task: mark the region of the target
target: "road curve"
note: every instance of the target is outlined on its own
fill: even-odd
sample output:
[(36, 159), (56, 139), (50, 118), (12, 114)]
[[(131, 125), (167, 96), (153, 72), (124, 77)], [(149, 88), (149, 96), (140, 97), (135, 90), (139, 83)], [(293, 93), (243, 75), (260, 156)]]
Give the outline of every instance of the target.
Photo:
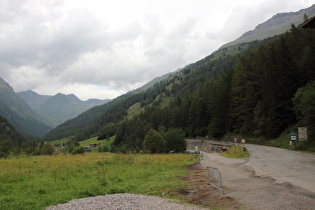
[(247, 144), (246, 146), (250, 153), (249, 164), (255, 171), (256, 176), (269, 176), (276, 180), (277, 182), (281, 183), (288, 182), (293, 185), (298, 186), (311, 191), (311, 192), (315, 192), (315, 154), (310, 154), (278, 148), (258, 145)]

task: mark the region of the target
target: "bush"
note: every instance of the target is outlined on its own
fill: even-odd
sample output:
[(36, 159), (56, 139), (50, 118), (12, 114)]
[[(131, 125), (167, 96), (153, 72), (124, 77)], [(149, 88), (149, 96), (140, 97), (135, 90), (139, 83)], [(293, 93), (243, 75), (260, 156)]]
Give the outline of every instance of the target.
[(161, 135), (156, 131), (151, 129), (147, 134), (143, 143), (144, 145), (144, 150), (148, 151), (148, 152), (153, 154), (158, 153), (164, 153), (165, 149), (165, 141)]
[(171, 128), (169, 131), (165, 132), (162, 134), (166, 142), (166, 151), (168, 152), (172, 151), (177, 152), (184, 152), (186, 149), (187, 144), (184, 138), (185, 135), (182, 129)]
[(54, 147), (53, 146), (50, 142), (46, 142), (46, 144), (45, 142), (41, 149), (41, 154), (44, 155), (52, 155), (54, 151)]
[(4, 158), (4, 159), (8, 157), (8, 154), (0, 151), (0, 158)]
[(73, 150), (71, 154), (73, 155), (76, 154), (83, 154), (85, 151), (84, 147), (80, 146), (82, 147), (77, 147)]

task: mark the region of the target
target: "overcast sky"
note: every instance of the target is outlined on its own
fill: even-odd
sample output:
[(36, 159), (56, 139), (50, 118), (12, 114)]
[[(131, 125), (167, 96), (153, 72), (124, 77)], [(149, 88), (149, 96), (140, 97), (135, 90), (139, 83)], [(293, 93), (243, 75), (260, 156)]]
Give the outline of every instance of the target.
[(114, 98), (130, 90), (136, 89), (154, 78), (173, 71), (198, 60), (210, 54), (224, 44), (236, 39), (249, 30), (253, 30), (255, 26), (267, 20), (277, 13), (284, 12), (294, 12), (311, 6), (315, 0), (163, 0), (38, 0), (0, 0), (0, 76), (10, 84), (16, 92), (27, 90), (33, 90), (40, 94), (54, 95), (60, 92), (66, 94), (73, 93), (83, 100), (91, 98), (98, 98), (103, 99)]

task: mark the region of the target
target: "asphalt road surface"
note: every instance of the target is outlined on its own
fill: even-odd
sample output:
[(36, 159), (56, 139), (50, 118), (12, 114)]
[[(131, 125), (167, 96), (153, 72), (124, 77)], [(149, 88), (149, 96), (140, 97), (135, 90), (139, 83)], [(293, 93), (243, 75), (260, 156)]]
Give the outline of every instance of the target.
[(315, 192), (315, 155), (306, 153), (271, 147), (258, 145), (247, 144), (246, 146), (250, 152), (249, 165), (255, 170), (256, 176), (269, 176), (276, 180), (276, 182), (281, 183), (288, 182), (293, 185), (298, 186), (311, 191), (311, 192)]

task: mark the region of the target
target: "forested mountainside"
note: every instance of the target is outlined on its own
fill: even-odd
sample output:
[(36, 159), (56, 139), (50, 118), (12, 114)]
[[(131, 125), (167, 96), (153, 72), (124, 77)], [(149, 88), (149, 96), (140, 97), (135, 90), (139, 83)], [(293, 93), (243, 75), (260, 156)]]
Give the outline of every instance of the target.
[[(114, 145), (118, 147), (125, 146), (129, 148), (142, 148), (143, 139), (149, 129), (161, 130), (159, 129), (182, 128), (189, 137), (201, 136), (220, 137), (228, 133), (271, 139), (277, 137), (292, 124), (298, 123), (309, 128), (311, 141), (314, 145), (315, 140), (313, 135), (315, 122), (314, 113), (315, 89), (314, 85), (315, 73), (314, 69), (315, 63), (315, 31), (292, 28), (290, 33), (283, 35), (271, 42), (263, 43), (256, 49), (240, 56), (236, 63), (233, 62), (226, 66), (217, 77), (210, 77), (203, 72), (212, 72), (214, 67), (203, 65), (188, 74), (189, 70), (183, 72), (172, 85), (165, 87), (177, 95), (167, 107), (155, 106), (147, 107), (142, 113), (129, 120), (122, 121), (117, 130)], [(190, 85), (183, 85), (194, 75), (200, 75), (199, 84), (195, 89), (182, 94), (184, 89), (190, 89)], [(167, 95), (166, 92), (159, 95), (159, 100)]]
[(59, 93), (53, 96), (41, 95), (33, 91), (29, 90), (27, 91), (17, 92), (31, 108), (39, 115), (43, 117), (49, 121), (52, 125), (56, 126), (66, 121), (75, 117), (93, 107), (109, 102), (111, 100), (90, 99), (86, 101), (82, 101), (73, 94), (66, 95)]
[[(4, 117), (0, 116), (0, 146), (1, 144), (0, 148), (4, 148), (14, 146), (19, 146), (23, 145), (26, 141), (24, 137), (18, 132), (15, 129)], [(8, 146), (4, 146), (5, 143)], [(0, 151), (1, 152), (6, 152), (4, 151)]]
[[(315, 33), (311, 30), (302, 30), (293, 28), (291, 32), (267, 44), (263, 44), (245, 56), (241, 56), (236, 64), (225, 68), (223, 73), (215, 79), (210, 77), (200, 78), (200, 86), (189, 94), (184, 95), (180, 94), (166, 107), (152, 106), (148, 108), (131, 120), (122, 122), (117, 129), (116, 138), (114, 144), (118, 147), (126, 145), (127, 148), (133, 148), (142, 147), (143, 139), (149, 129), (168, 129), (174, 127), (183, 129), (188, 137), (201, 136), (221, 137), (228, 133), (257, 137), (276, 138), (287, 128), (300, 120), (301, 125), (306, 126), (313, 132), (314, 124), (314, 115), (311, 110), (314, 110), (314, 83), (315, 75), (314, 71)], [(183, 75), (172, 87), (171, 91), (176, 92), (176, 85), (179, 94), (183, 89), (190, 87), (182, 85), (188, 77)], [(204, 75), (201, 68), (193, 73)], [(310, 137), (314, 144), (314, 135)]]
[(0, 77), (0, 115), (2, 116), (12, 125), (24, 136), (33, 137), (42, 137), (51, 130), (50, 124), (45, 121), (38, 116), (34, 112), (25, 102), (20, 96), (15, 93), (11, 86), (7, 83)]
[[(164, 106), (168, 105), (170, 100), (175, 97), (176, 94), (186, 94), (188, 90), (189, 93), (202, 83), (202, 78), (205, 76), (215, 76), (225, 68), (230, 63), (236, 62), (236, 56), (229, 56), (227, 52), (221, 52), (215, 53), (193, 64), (191, 64), (173, 73), (171, 73), (161, 77), (162, 78), (167, 78), (153, 85), (151, 82), (141, 88), (129, 92), (115, 99), (108, 103), (91, 109), (75, 118), (68, 121), (58, 126), (46, 135), (44, 139), (47, 140), (53, 140), (72, 136), (76, 136), (75, 139), (82, 140), (96, 133), (99, 133), (101, 128), (108, 123), (117, 123), (126, 118), (129, 112), (131, 106), (135, 107), (142, 106), (135, 114), (141, 112), (146, 106), (161, 104)], [(258, 42), (254, 42), (241, 47), (233, 47), (233, 55), (238, 54), (234, 51), (241, 52), (248, 48), (252, 48), (256, 46)], [(185, 75), (191, 73), (190, 78), (179, 85), (178, 80), (184, 72)], [(194, 73), (194, 71), (200, 68), (204, 68), (205, 65), (212, 69), (210, 71), (206, 70), (206, 71), (201, 70), (200, 73)], [(157, 100), (157, 97), (163, 93), (167, 96), (165, 97), (161, 96), (161, 99)], [(112, 130), (111, 126), (106, 126), (105, 130)], [(164, 98), (162, 102), (160, 101)]]
[[(94, 133), (99, 128), (95, 128), (107, 123), (107, 120), (102, 120), (108, 115), (107, 110), (111, 113), (115, 113), (117, 108), (121, 110), (121, 106), (125, 107), (124, 109), (128, 110), (130, 102), (123, 102), (133, 95), (133, 97), (129, 100), (134, 101), (136, 97), (138, 101), (143, 107), (143, 104), (149, 105), (156, 99), (152, 96), (151, 91), (156, 92), (152, 94), (156, 96), (157, 88), (166, 83), (171, 83), (176, 80), (176, 78), (184, 72), (190, 72), (195, 69), (202, 68), (201, 66), (206, 66), (213, 67), (212, 71), (204, 71), (211, 76), (215, 76), (231, 63), (235, 62), (239, 53), (245, 52), (257, 46), (259, 42), (255, 41), (250, 43), (236, 45), (228, 48), (218, 50), (205, 58), (192, 64), (190, 64), (173, 72), (154, 79), (140, 88), (136, 89), (114, 99), (110, 102), (96, 107), (94, 107), (74, 118), (69, 120), (55, 128), (44, 137), (44, 139), (49, 141), (76, 135), (80, 132), (81, 140), (90, 134)], [(182, 91), (183, 93), (188, 89), (193, 89), (200, 83), (199, 79), (195, 79), (194, 85), (193, 82), (189, 83), (190, 87), (188, 87)], [(165, 100), (169, 100), (175, 96), (172, 94)], [(125, 104), (118, 105), (120, 108), (115, 107), (116, 104), (125, 103)], [(121, 117), (114, 122), (119, 121), (125, 117)], [(174, 91), (178, 85), (177, 83), (174, 88)]]

